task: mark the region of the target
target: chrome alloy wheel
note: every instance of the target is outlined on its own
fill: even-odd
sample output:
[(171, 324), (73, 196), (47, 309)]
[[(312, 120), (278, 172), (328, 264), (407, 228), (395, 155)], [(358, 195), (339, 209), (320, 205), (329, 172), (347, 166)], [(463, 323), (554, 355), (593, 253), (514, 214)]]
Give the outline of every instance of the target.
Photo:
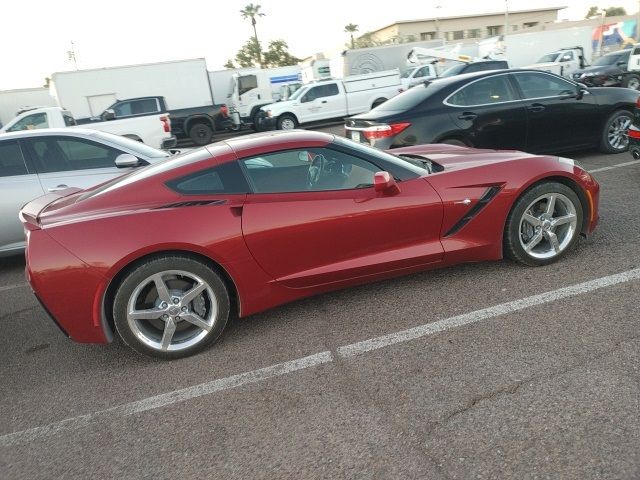
[(527, 254), (536, 259), (549, 259), (558, 255), (568, 247), (576, 234), (577, 230), (577, 215), (575, 206), (569, 198), (559, 193), (549, 193), (535, 199), (525, 210), (520, 220), (519, 229), (519, 237), (521, 245)]
[(611, 147), (617, 150), (623, 150), (627, 148), (629, 142), (628, 137), (628, 130), (631, 123), (631, 116), (623, 115), (614, 119), (612, 123), (609, 126), (607, 133), (607, 141)]
[(132, 332), (142, 343), (158, 351), (180, 351), (197, 344), (204, 339), (214, 326), (218, 315), (217, 301), (212, 289), (203, 279), (192, 273), (179, 270), (169, 270), (157, 273), (147, 278), (138, 285), (129, 298), (127, 305), (127, 321)]

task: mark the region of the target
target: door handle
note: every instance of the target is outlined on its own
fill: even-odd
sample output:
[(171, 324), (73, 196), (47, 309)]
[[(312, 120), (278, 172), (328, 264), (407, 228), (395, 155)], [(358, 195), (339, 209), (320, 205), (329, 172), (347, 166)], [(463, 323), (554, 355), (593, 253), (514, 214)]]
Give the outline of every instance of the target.
[(545, 110), (546, 107), (544, 105), (537, 103), (535, 103), (527, 107), (528, 110), (532, 112), (540, 112), (544, 110)]
[(478, 115), (472, 112), (464, 112), (456, 118), (463, 120), (474, 120)]
[(321, 101), (321, 103), (328, 103), (326, 102), (328, 101), (325, 100)]
[(48, 189), (49, 192), (55, 192), (64, 190), (70, 187), (64, 184), (60, 184), (60, 185)]

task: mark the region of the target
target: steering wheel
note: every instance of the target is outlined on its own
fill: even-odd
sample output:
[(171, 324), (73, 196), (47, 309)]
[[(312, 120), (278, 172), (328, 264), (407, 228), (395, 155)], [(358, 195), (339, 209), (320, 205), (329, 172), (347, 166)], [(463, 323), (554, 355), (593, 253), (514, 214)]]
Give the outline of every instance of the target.
[(327, 160), (325, 158), (322, 154), (317, 154), (313, 159), (310, 164), (308, 171), (307, 178), (307, 183), (309, 188), (312, 188), (316, 186), (323, 176), (323, 174), (327, 164)]

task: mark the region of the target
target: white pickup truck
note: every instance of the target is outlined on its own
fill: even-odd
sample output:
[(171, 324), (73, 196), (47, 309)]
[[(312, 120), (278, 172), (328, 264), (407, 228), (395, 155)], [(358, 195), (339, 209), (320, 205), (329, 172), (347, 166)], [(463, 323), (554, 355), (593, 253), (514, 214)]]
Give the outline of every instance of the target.
[[(171, 126), (168, 113), (158, 114), (119, 119), (111, 119), (107, 116), (107, 120), (100, 122), (93, 122), (82, 127), (106, 132), (134, 139), (156, 148), (169, 149), (176, 145), (176, 138), (171, 132)], [(0, 133), (34, 129), (76, 127), (77, 123), (70, 112), (59, 107), (44, 107), (23, 111), (0, 130)]]
[(341, 80), (334, 79), (317, 81), (300, 87), (288, 100), (270, 104), (261, 108), (262, 113), (258, 120), (258, 130), (273, 129), (287, 130), (296, 128), (300, 125), (325, 121), (332, 119), (341, 119), (345, 117), (369, 111), (402, 91), (402, 86), (398, 69), (346, 77)]
[(537, 63), (521, 67), (528, 69), (535, 69), (550, 72), (564, 77), (571, 78), (573, 73), (580, 69), (584, 69), (586, 65), (586, 60), (584, 54), (584, 48), (579, 46), (560, 49), (545, 55), (539, 59)]

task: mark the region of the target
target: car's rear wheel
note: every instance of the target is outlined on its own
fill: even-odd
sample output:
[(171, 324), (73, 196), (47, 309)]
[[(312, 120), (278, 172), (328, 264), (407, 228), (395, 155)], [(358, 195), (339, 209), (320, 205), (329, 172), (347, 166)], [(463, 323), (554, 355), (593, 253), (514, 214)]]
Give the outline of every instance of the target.
[(172, 359), (192, 355), (214, 342), (222, 333), (229, 316), (229, 296), (222, 278), (207, 266), (193, 258), (171, 255), (166, 255), (150, 259), (139, 265), (125, 276), (115, 294), (113, 312), (116, 330), (125, 343), (139, 353), (165, 359)]
[(463, 140), (458, 138), (446, 138), (442, 140), (439, 143), (452, 145), (465, 147), (469, 147), (470, 145)]
[(504, 242), (505, 254), (509, 257), (526, 265), (535, 266), (545, 265), (554, 262), (566, 253), (578, 239), (583, 219), (582, 205), (577, 195), (569, 186), (556, 182), (546, 182), (535, 186), (523, 194), (515, 203), (508, 217), (504, 235)]
[(627, 150), (629, 144), (628, 135), (628, 131), (633, 119), (632, 113), (626, 110), (620, 110), (611, 114), (605, 122), (602, 134), (601, 143), (601, 150), (605, 153), (620, 153)]
[(211, 142), (213, 135), (213, 129), (208, 125), (203, 123), (199, 123), (192, 126), (189, 130), (189, 136), (194, 144), (200, 146), (209, 144)]

